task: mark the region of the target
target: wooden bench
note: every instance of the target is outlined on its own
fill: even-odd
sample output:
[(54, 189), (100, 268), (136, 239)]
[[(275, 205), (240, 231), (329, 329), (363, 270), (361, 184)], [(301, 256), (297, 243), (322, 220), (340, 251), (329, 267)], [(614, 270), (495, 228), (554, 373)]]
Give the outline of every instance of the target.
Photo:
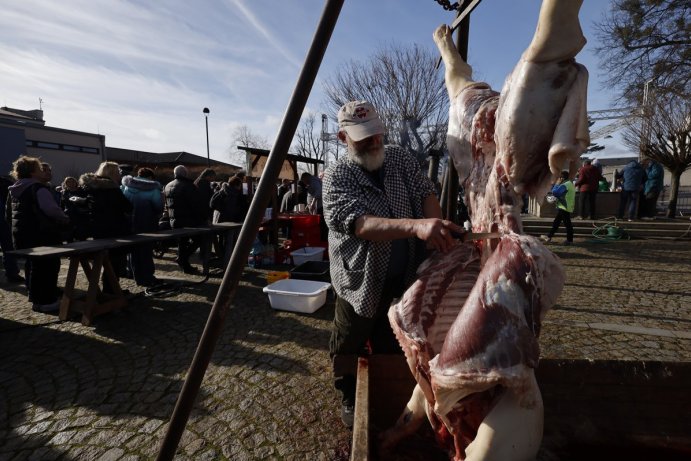
[[(66, 320), (72, 312), (82, 312), (82, 323), (87, 326), (91, 324), (95, 316), (125, 307), (127, 303), (109, 258), (109, 249), (132, 247), (143, 244), (188, 237), (224, 232), (229, 233), (234, 232), (243, 225), (239, 223), (220, 223), (206, 227), (184, 228), (136, 234), (123, 237), (94, 239), (69, 243), (58, 246), (43, 246), (9, 252), (20, 258), (37, 259), (52, 257), (69, 258), (69, 266), (63, 294), (58, 315), (61, 320)], [(74, 288), (79, 266), (87, 277), (87, 292), (85, 297), (76, 297)], [(103, 293), (99, 285), (102, 272), (113, 289), (113, 293)], [(208, 274), (208, 260), (203, 261), (204, 272)]]

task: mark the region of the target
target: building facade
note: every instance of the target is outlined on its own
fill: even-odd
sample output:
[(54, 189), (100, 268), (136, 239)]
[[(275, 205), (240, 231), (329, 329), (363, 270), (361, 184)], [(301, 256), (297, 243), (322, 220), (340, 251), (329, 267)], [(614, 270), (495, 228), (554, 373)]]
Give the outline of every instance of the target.
[(47, 126), (43, 118), (43, 111), (39, 110), (27, 111), (5, 107), (1, 107), (0, 112), (0, 175), (8, 175), (12, 167), (12, 162), (22, 155), (27, 155), (37, 157), (51, 165), (53, 173), (53, 183), (57, 185), (67, 176), (73, 176), (77, 177), (84, 172), (95, 171), (98, 166), (105, 158), (105, 135), (82, 132)]

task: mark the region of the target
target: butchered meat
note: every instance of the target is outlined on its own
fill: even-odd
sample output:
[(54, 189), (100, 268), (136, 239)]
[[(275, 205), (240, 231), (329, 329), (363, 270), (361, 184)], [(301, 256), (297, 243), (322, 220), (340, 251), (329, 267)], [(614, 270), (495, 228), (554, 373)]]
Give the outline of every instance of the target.
[(459, 244), (449, 253), (432, 255), (418, 270), (418, 279), (389, 311), (389, 319), (418, 385), (396, 425), (383, 434), (381, 445), (385, 451), (414, 430), (427, 417), (440, 441), (455, 460), (518, 460), (534, 458), (541, 443), (543, 415), (541, 395), (533, 371), (539, 364), (539, 335), (542, 319), (558, 298), (564, 283), (564, 271), (558, 258), (537, 239), (523, 234), (520, 214), (524, 193), (540, 198), (561, 170), (571, 170), (588, 143), (586, 112), (587, 71), (573, 59), (585, 43), (577, 17), (583, 0), (543, 0), (535, 37), (498, 94), (485, 83), (472, 81), (472, 69), (459, 57), (447, 26), (439, 27), (433, 35), (444, 60), (446, 86), (451, 100), (447, 147), (463, 184), (473, 232), (498, 232), (501, 237)]
[(427, 260), (418, 268), (417, 279), (398, 302), (389, 311), (390, 322), (399, 342), (403, 347), (411, 371), (415, 376), (429, 402), (434, 402), (429, 377), (429, 361), (441, 351), (449, 329), (456, 320), (461, 309), (469, 295), (480, 271), (480, 252), (473, 243), (457, 245), (452, 251)]
[(488, 390), (498, 385), (513, 391), (520, 392), (528, 386), (532, 370), (537, 367), (539, 356), (538, 336), (542, 319), (559, 295), (564, 281), (564, 273), (558, 258), (533, 237), (515, 234), (503, 237), (485, 265), (457, 317), (449, 329), (439, 354), (430, 361), (429, 367), (435, 403), (435, 413), (445, 420), (461, 400), (471, 394)]

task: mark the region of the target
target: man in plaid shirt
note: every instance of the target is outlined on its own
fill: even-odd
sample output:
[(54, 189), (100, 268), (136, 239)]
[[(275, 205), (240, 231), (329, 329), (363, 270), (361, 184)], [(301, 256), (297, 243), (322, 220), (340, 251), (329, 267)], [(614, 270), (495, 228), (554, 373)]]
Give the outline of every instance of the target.
[(400, 297), (414, 279), (416, 269), (426, 255), (426, 247), (445, 252), (455, 243), (451, 231), (463, 232), (462, 228), (449, 221), (443, 220), (433, 183), (423, 174), (417, 161), (400, 147), (383, 144), (385, 128), (374, 107), (367, 101), (351, 101), (339, 109), (339, 139), (347, 145), (348, 154), (325, 173), (323, 183), (324, 216), (329, 229), (328, 235), (331, 279), (337, 295), (334, 321), (330, 342), (330, 354), (334, 362), (335, 387), (343, 393), (342, 419), (347, 426), (352, 427), (355, 395), (355, 379), (351, 365), (338, 358), (362, 353), (368, 341), (372, 353), (400, 353), (401, 349), (391, 329), (386, 314), (393, 299)]

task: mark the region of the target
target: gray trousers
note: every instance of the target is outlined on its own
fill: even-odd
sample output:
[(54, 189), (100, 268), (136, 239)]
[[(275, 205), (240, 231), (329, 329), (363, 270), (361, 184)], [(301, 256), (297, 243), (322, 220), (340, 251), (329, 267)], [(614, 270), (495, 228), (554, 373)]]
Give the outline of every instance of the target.
[(371, 354), (401, 354), (402, 350), (392, 330), (387, 316), (388, 310), (393, 299), (401, 296), (403, 292), (403, 283), (400, 279), (385, 285), (380, 302), (374, 317), (369, 318), (358, 315), (351, 304), (338, 296), (336, 300), (334, 319), (331, 334), (329, 348), (333, 366), (335, 388), (341, 391), (344, 403), (354, 404), (355, 391), (355, 375), (357, 356)]

